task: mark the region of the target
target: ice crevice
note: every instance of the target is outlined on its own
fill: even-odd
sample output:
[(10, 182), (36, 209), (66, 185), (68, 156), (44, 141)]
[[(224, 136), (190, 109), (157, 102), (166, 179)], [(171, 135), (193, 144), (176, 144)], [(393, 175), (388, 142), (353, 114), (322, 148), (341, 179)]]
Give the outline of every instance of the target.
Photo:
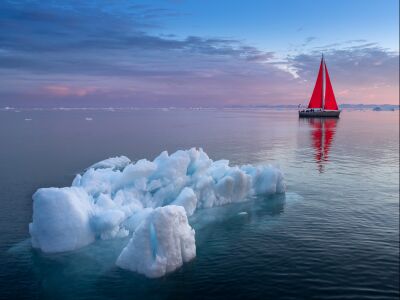
[(128, 244), (121, 252), (116, 262), (117, 266), (152, 277), (159, 277), (175, 270), (196, 256), (195, 232), (189, 223), (188, 217), (195, 214), (197, 210), (248, 200), (251, 196), (286, 192), (283, 174), (279, 168), (268, 165), (252, 166), (254, 165), (230, 166), (228, 160), (213, 161), (202, 149), (193, 148), (189, 150), (180, 150), (170, 155), (165, 151), (152, 161), (142, 159), (134, 163), (124, 156), (110, 158), (94, 164), (81, 174), (76, 175), (70, 187), (56, 188), (40, 188), (33, 194), (33, 216), (29, 228), (33, 247), (47, 253), (72, 251), (93, 243), (97, 239), (112, 239), (130, 236)]

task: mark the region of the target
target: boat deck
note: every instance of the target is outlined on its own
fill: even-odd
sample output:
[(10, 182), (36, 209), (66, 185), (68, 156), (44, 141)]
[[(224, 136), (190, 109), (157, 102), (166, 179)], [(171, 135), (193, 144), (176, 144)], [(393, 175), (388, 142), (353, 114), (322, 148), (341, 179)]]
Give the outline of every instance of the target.
[(305, 110), (303, 111), (299, 111), (299, 117), (302, 118), (324, 117), (337, 118), (339, 118), (340, 112), (342, 111), (338, 110), (334, 110), (328, 111), (330, 110), (318, 111), (309, 111)]

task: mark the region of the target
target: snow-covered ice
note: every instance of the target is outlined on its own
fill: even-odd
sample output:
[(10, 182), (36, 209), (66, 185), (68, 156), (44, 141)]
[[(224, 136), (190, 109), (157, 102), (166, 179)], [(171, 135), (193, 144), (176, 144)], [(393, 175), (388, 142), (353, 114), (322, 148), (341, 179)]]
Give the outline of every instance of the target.
[(106, 159), (96, 163), (90, 166), (88, 169), (107, 169), (105, 168), (120, 169), (118, 170), (124, 169), (127, 165), (131, 163), (131, 160), (125, 156), (118, 156), (120, 157), (115, 157)]
[(95, 234), (90, 225), (90, 220), (93, 210), (92, 201), (88, 193), (81, 188), (71, 187), (64, 188), (51, 188), (39, 189), (33, 196), (33, 221), (29, 227), (30, 233), (32, 237), (32, 243), (33, 247), (39, 248), (44, 252), (60, 252), (74, 250), (92, 243), (95, 239)]
[(170, 155), (165, 151), (152, 161), (143, 159), (134, 163), (124, 156), (110, 158), (92, 165), (82, 174), (77, 174), (70, 187), (58, 188), (40, 188), (33, 196), (33, 220), (29, 227), (32, 240), (32, 246), (46, 253), (52, 253), (76, 250), (93, 242), (97, 239), (110, 239), (131, 236), (128, 245), (124, 248), (117, 261), (119, 267), (137, 272), (150, 277), (159, 277), (178, 268), (184, 263), (194, 258), (196, 254), (195, 233), (187, 219), (198, 210), (247, 200), (254, 195), (281, 193), (285, 192), (285, 185), (282, 173), (278, 168), (271, 166), (229, 166), (229, 160), (212, 161), (202, 149), (193, 148), (189, 150), (180, 150)]
[(168, 205), (167, 206), (155, 208), (143, 222), (138, 226), (128, 244), (123, 250), (117, 260), (116, 264), (122, 268), (141, 273), (149, 277), (160, 277), (179, 268), (184, 262), (188, 262), (196, 256), (195, 232), (188, 223), (188, 219), (185, 210), (182, 206)]

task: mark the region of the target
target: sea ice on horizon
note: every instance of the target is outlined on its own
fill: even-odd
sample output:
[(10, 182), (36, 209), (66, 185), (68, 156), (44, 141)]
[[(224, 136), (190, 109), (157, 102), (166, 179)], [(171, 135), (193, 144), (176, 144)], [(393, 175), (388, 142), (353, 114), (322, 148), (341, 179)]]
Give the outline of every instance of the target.
[(33, 196), (33, 220), (29, 227), (33, 247), (47, 253), (71, 251), (81, 248), (99, 239), (108, 239), (131, 236), (129, 243), (123, 250), (117, 260), (117, 265), (122, 268), (138, 272), (149, 277), (159, 277), (178, 268), (184, 263), (194, 258), (196, 254), (195, 233), (187, 219), (198, 210), (243, 201), (254, 195), (281, 193), (285, 192), (285, 185), (282, 173), (279, 169), (271, 166), (256, 166), (248, 165), (231, 167), (228, 160), (212, 161), (203, 150), (193, 148), (189, 150), (180, 150), (170, 155), (165, 151), (152, 161), (142, 159), (134, 163), (124, 156), (110, 158), (92, 165), (82, 174), (77, 174), (70, 187), (38, 189)]

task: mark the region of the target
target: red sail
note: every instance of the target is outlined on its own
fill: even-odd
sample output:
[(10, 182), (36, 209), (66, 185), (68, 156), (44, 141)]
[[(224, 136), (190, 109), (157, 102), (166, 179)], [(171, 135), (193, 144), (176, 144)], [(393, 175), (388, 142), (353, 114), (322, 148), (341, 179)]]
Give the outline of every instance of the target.
[(322, 99), (323, 79), (323, 61), (321, 58), (321, 62), (317, 79), (308, 107), (309, 108), (322, 108)]
[(338, 108), (333, 90), (328, 72), (326, 65), (325, 63), (325, 100), (324, 109), (329, 110), (338, 110)]

